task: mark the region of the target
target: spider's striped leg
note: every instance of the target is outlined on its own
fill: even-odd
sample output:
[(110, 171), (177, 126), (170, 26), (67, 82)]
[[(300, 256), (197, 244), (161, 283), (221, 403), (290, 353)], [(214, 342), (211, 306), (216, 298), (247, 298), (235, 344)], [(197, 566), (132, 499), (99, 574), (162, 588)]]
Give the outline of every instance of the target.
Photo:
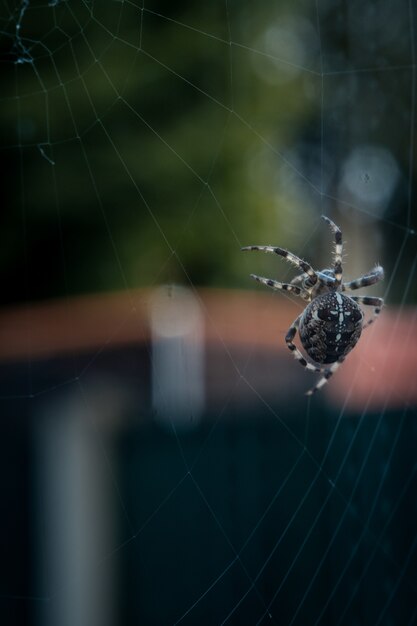
[(289, 329), (285, 338), (286, 343), (288, 348), (292, 352), (294, 357), (302, 366), (308, 370), (316, 373), (320, 373), (324, 371), (323, 367), (313, 365), (306, 360), (293, 342), (295, 336), (298, 329), (299, 323), (301, 316), (301, 314), (293, 323)]
[(341, 230), (336, 226), (332, 220), (325, 216), (322, 216), (322, 219), (329, 225), (333, 232), (335, 237), (335, 249), (334, 268), (334, 272), (336, 281), (336, 285), (340, 285), (342, 280), (342, 255), (343, 251), (342, 234)]
[(308, 279), (305, 285), (311, 287), (316, 284), (318, 278), (316, 273), (313, 269), (310, 264), (288, 251), (279, 247), (269, 246), (247, 246), (240, 249), (243, 251), (261, 251), (269, 253), (274, 253), (279, 255), (287, 259), (291, 263), (298, 268), (300, 268), (308, 275)]
[(384, 303), (383, 299), (378, 297), (358, 296), (348, 296), (353, 300), (359, 304), (362, 304), (368, 306), (374, 306), (373, 317), (365, 323), (362, 328), (366, 328), (376, 320), (380, 313)]
[(355, 290), (364, 287), (372, 285), (378, 282), (384, 278), (384, 269), (380, 266), (376, 266), (372, 271), (365, 275), (361, 276), (361, 277), (349, 282), (343, 283), (342, 290)]
[(293, 284), (284, 283), (252, 274), (250, 276), (255, 280), (266, 285), (274, 290), (282, 290), (294, 293), (296, 295), (301, 297), (306, 300), (310, 299), (309, 293), (302, 288)]
[(291, 280), (291, 284), (297, 284), (302, 283), (308, 278), (308, 274), (304, 272), (301, 274), (296, 276)]
[(333, 363), (330, 367), (325, 369), (323, 374), (320, 378), (317, 383), (313, 388), (306, 392), (306, 395), (312, 395), (324, 386), (333, 375), (339, 367), (344, 360), (344, 356), (337, 361)]

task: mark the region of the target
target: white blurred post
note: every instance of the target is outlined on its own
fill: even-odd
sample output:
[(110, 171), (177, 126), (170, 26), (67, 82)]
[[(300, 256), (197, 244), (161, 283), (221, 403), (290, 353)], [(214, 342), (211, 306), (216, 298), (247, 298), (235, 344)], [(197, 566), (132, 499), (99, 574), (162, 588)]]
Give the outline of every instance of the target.
[(114, 505), (109, 487), (109, 476), (100, 439), (104, 434), (99, 424), (100, 432), (93, 424), (95, 417), (78, 392), (71, 394), (64, 394), (44, 407), (43, 413), (38, 418), (37, 443), (37, 499), (39, 503), (36, 517), (38, 536), (38, 579), (48, 601), (41, 604), (37, 622), (40, 626), (112, 626), (114, 622), (115, 583), (112, 564), (104, 559), (114, 545), (112, 509)]
[(195, 425), (201, 417), (205, 402), (204, 332), (203, 315), (197, 299), (191, 291), (185, 288), (176, 286), (170, 287), (166, 286), (158, 289), (152, 297), (150, 311), (152, 338), (152, 404), (158, 421), (169, 423), (175, 426), (188, 427)]

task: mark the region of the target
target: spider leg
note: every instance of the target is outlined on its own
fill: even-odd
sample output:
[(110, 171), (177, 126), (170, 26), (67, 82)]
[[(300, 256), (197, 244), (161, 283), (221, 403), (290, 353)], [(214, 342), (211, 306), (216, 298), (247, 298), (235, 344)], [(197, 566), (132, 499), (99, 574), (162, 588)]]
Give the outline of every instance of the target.
[(317, 383), (313, 388), (306, 392), (306, 395), (312, 395), (324, 386), (333, 375), (339, 367), (344, 360), (345, 357), (341, 357), (338, 361), (334, 362), (330, 367), (325, 369), (323, 374), (320, 378)]
[(300, 287), (293, 284), (284, 283), (252, 274), (250, 276), (255, 280), (266, 285), (274, 290), (282, 290), (294, 293), (294, 294), (301, 297), (306, 300), (310, 299), (309, 293)]
[(334, 268), (334, 272), (336, 281), (336, 286), (339, 286), (341, 284), (342, 276), (342, 255), (343, 251), (342, 234), (341, 230), (334, 224), (334, 222), (327, 217), (323, 215), (322, 219), (329, 225), (333, 232), (335, 237), (335, 249)]
[(243, 251), (261, 251), (269, 253), (274, 253), (279, 255), (285, 258), (296, 267), (302, 269), (308, 276), (308, 280), (309, 286), (315, 285), (318, 279), (316, 272), (313, 269), (310, 264), (288, 251), (279, 247), (267, 246), (247, 246), (240, 249)]
[[(335, 278), (327, 275), (322, 272), (316, 271), (317, 276), (320, 282), (325, 285), (330, 286), (334, 286), (335, 282)], [(291, 280), (291, 284), (296, 284), (303, 283), (308, 277), (308, 273), (303, 273), (303, 274), (296, 276)], [(309, 288), (309, 292), (310, 294), (313, 288)]]
[(285, 338), (286, 343), (288, 348), (292, 352), (295, 359), (306, 369), (313, 372), (318, 373), (323, 372), (325, 368), (318, 366), (313, 365), (306, 360), (293, 342), (293, 340), (297, 332), (301, 315), (293, 322), (293, 323), (289, 329)]
[(349, 282), (343, 283), (342, 290), (355, 290), (363, 287), (372, 285), (376, 283), (384, 278), (384, 269), (380, 266), (376, 266), (372, 271), (365, 275), (361, 276), (361, 277)]
[(363, 328), (367, 327), (375, 321), (379, 315), (381, 311), (384, 301), (383, 299), (378, 297), (358, 296), (348, 296), (353, 300), (359, 304), (362, 304), (366, 306), (374, 306), (373, 317), (364, 324)]
[(308, 278), (308, 274), (304, 272), (300, 275), (298, 275), (294, 277), (291, 281), (292, 282), (290, 283), (295, 285), (301, 283)]

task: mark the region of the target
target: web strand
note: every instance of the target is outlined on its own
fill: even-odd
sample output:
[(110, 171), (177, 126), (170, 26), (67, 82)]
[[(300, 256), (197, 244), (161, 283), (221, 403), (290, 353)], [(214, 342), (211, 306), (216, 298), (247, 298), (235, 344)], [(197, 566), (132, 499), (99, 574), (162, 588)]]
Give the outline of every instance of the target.
[[(15, 91), (0, 98), (6, 109), (16, 106), (17, 134), (1, 147), (6, 159), (18, 153), (20, 221), (24, 271), (18, 278), (23, 301), (30, 300), (36, 281), (31, 269), (31, 212), (37, 210), (34, 178), (39, 175), (48, 190), (44, 197), (54, 206), (63, 288), (69, 309), (74, 258), (68, 251), (79, 242), (68, 241), (65, 229), (68, 208), (61, 159), (72, 152), (91, 189), (91, 196), (99, 217), (94, 226), (103, 230), (113, 274), (128, 300), (128, 308), (113, 325), (102, 345), (95, 347), (80, 366), (76, 351), (69, 356), (71, 375), (56, 381), (35, 378), (42, 367), (31, 356), (31, 333), (37, 331), (29, 313), (26, 323), (27, 344), (26, 381), (22, 393), (2, 392), (1, 402), (28, 400), (31, 406), (63, 393), (81, 397), (104, 466), (102, 471), (127, 531), (91, 564), (103, 571), (114, 558), (133, 552), (140, 562), (139, 541), (188, 487), (224, 542), (229, 555), (203, 585), (195, 588), (171, 617), (171, 625), (190, 623), (207, 600), (214, 604), (227, 578), (236, 569), (243, 578), (215, 617), (221, 625), (235, 623), (250, 604), (259, 626), (264, 620), (282, 625), (281, 610), (287, 616), (285, 626), (301, 623), (333, 551), (343, 543), (342, 530), (353, 519), (359, 530), (350, 555), (338, 561), (311, 622), (318, 626), (333, 606), (366, 540), (372, 546), (361, 562), (361, 568), (338, 613), (337, 626), (346, 622), (376, 557), (385, 559), (397, 576), (375, 616), (375, 625), (384, 624), (402, 585), (415, 594), (416, 586), (410, 565), (415, 558), (417, 536), (413, 533), (404, 559), (386, 549), (385, 540), (414, 483), (417, 465), (404, 460), (401, 488), (395, 495), (382, 528), (374, 530), (378, 509), (388, 490), (388, 478), (405, 441), (414, 409), (402, 396), (395, 399), (400, 415), (384, 458), (385, 464), (365, 509), (356, 504), (389, 414), (392, 398), (387, 392), (376, 417), (371, 417), (376, 383), (372, 387), (340, 455), (334, 460), (361, 373), (354, 374), (339, 407), (329, 410), (327, 439), (315, 449), (317, 400), (292, 398), (302, 409), (294, 422), (251, 380), (250, 367), (258, 362), (255, 347), (241, 358), (201, 296), (186, 245), (193, 238), (213, 256), (219, 253), (211, 241), (201, 241), (200, 225), (213, 221), (215, 231), (231, 251), (223, 266), (238, 256), (248, 232), (246, 219), (257, 233), (270, 232), (277, 245), (288, 234), (280, 194), (291, 188), (309, 203), (297, 228), (298, 251), (309, 257), (318, 252), (318, 213), (330, 206), (347, 220), (393, 236), (392, 262), (384, 290), (385, 301), (397, 300), (397, 314), (386, 338), (386, 356), (378, 365), (386, 366), (398, 341), (408, 344), (417, 328), (417, 315), (410, 316), (408, 330), (402, 337), (402, 316), (413, 299), (416, 263), (413, 203), (416, 89), (415, 18), (412, 0), (408, 0), (409, 54), (403, 63), (400, 54), (373, 67), (364, 47), (358, 66), (331, 56), (326, 7), (316, 0), (299, 24), (314, 34), (313, 53), (303, 56), (296, 47), (297, 31), (279, 30), (286, 16), (269, 8), (269, 18), (262, 23), (262, 8), (250, 8), (255, 26), (227, 0), (217, 8), (222, 18), (202, 17), (190, 11), (153, 7), (151, 3), (123, 0), (108, 9), (111, 20), (96, 2), (48, 2), (53, 18), (41, 34), (34, 28), (36, 11), (48, 10), (24, 0), (2, 20), (2, 33), (13, 53)], [(146, 286), (157, 287), (171, 271), (186, 286), (200, 306), (206, 324), (212, 328), (218, 352), (231, 371), (229, 388), (189, 460), (188, 438), (171, 418), (168, 434), (181, 468), (160, 493), (157, 502), (139, 518), (95, 415), (90, 398), (89, 376), (99, 372), (101, 359), (117, 344), (118, 336), (132, 320), (142, 323), (135, 301), (134, 281), (123, 243), (123, 231), (114, 226), (112, 203), (117, 198), (115, 210), (124, 210), (125, 188), (136, 224), (162, 253), (149, 256), (154, 264)], [(406, 211), (396, 213), (393, 197), (381, 213), (365, 194), (361, 200), (338, 183), (344, 176), (348, 146), (332, 145), (337, 126), (333, 118), (344, 103), (330, 79), (390, 76), (394, 82), (402, 74), (410, 76), (410, 96), (403, 110), (408, 126), (402, 173), (406, 179)], [(197, 473), (243, 392), (276, 431), (277, 454), (283, 454), (283, 438), (292, 446), (278, 480), (271, 478), (271, 489), (238, 545)], [(193, 120), (196, 137), (211, 115), (218, 116), (207, 159), (188, 144), (178, 142), (170, 125), (171, 107), (177, 107), (177, 120), (188, 133), (187, 120), (201, 106), (200, 116)], [(223, 90), (201, 73), (186, 72), (190, 49), (182, 48), (182, 38), (188, 37), (209, 61), (213, 45), (221, 49)], [(310, 575), (295, 597), (291, 592), (292, 579), (308, 553), (313, 537), (324, 527), (333, 502), (339, 507), (318, 557), (309, 563)], [(288, 488), (297, 490), (285, 521), (254, 565), (248, 555), (272, 517), (282, 515)], [(316, 137), (318, 169), (310, 168), (296, 149), (290, 115), (300, 115), (298, 128), (305, 124), (305, 143)], [(3, 601), (57, 604), (62, 587), (49, 580), (46, 595), (3, 594)], [(239, 212), (234, 210), (228, 175), (252, 200)], [(269, 81), (274, 113), (257, 99), (255, 87)], [(128, 123), (139, 139), (136, 160), (120, 129)], [(173, 229), (163, 210), (155, 188), (171, 194)], [(176, 197), (177, 181), (185, 179), (196, 189), (193, 199)], [(182, 110), (170, 89), (184, 92), (196, 107)], [(57, 130), (57, 93), (61, 94), (67, 128)], [(359, 446), (354, 475), (346, 488), (343, 483), (351, 458)], [(159, 178), (147, 180), (148, 161), (161, 161)], [(301, 515), (322, 484), (320, 499), (306, 521)], [(286, 548), (292, 551), (283, 571), (275, 567), (277, 555)], [(260, 189), (268, 177), (273, 181), (267, 210)], [(167, 80), (166, 103), (157, 100), (157, 82)], [(244, 212), (251, 206), (268, 225), (261, 227)], [(116, 190), (108, 200), (103, 180), (114, 176)], [(127, 55), (121, 77), (113, 65), (118, 53)], [(150, 339), (142, 347), (151, 370), (154, 364)], [(275, 44), (290, 32), (289, 55)], [(311, 473), (303, 485), (296, 478), (304, 463)], [(345, 124), (365, 123), (359, 108)], [(38, 128), (31, 128), (28, 103), (35, 109)], [(166, 120), (156, 120), (155, 109), (166, 106)], [(371, 357), (362, 361), (367, 372), (377, 365)], [(243, 168), (233, 162), (237, 142)], [(28, 166), (27, 155), (36, 153), (36, 168)], [(86, 102), (83, 109), (73, 92), (77, 88)], [(412, 625), (417, 609), (413, 605), (406, 616)], [(171, 37), (177, 40), (178, 59), (172, 54)], [(110, 155), (111, 169), (102, 161), (100, 152)], [(135, 16), (134, 29), (126, 28), (127, 16)], [(344, 97), (360, 101), (355, 88)], [(241, 93), (251, 90), (250, 107)], [(290, 106), (276, 101), (288, 94)], [(349, 241), (350, 254), (355, 256), (355, 241)], [(373, 418), (365, 442), (362, 432)], [(296, 111), (300, 101), (309, 115)], [(297, 529), (297, 541), (291, 544), (290, 535)], [(400, 370), (400, 363), (392, 365), (393, 375)], [(372, 127), (365, 124), (366, 133), (372, 138)], [(93, 137), (98, 143), (97, 151), (91, 147)], [(276, 78), (266, 71), (272, 64)], [(280, 280), (289, 269), (280, 268)], [(164, 170), (167, 161), (175, 166)]]

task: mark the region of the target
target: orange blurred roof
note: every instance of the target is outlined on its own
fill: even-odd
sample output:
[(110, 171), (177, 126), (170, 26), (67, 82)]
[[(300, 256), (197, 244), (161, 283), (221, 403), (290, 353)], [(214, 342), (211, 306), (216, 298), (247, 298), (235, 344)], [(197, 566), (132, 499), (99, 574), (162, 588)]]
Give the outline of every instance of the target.
[[(153, 290), (138, 290), (127, 293), (100, 294), (12, 307), (0, 310), (0, 361), (9, 361), (49, 359), (67, 354), (94, 351), (106, 346), (112, 348), (143, 343), (150, 341), (149, 305)], [(303, 370), (291, 357), (285, 345), (284, 337), (289, 326), (302, 309), (303, 302), (292, 301), (282, 295), (259, 292), (202, 289), (195, 292), (202, 308), (208, 353), (215, 351), (233, 361), (232, 351), (238, 348), (240, 355), (248, 355), (247, 362), (260, 363), (255, 367), (263, 392), (278, 379), (278, 372), (273, 371), (275, 358), (279, 360), (281, 379), (288, 372), (290, 382), (297, 379), (296, 390), (308, 389), (314, 384), (315, 378)], [(357, 410), (376, 410), (386, 407), (403, 407), (409, 404), (417, 404), (417, 308), (396, 308), (386, 307), (375, 324), (365, 330), (358, 344), (323, 391), (335, 403)], [(267, 355), (272, 361), (259, 360), (260, 354)]]

